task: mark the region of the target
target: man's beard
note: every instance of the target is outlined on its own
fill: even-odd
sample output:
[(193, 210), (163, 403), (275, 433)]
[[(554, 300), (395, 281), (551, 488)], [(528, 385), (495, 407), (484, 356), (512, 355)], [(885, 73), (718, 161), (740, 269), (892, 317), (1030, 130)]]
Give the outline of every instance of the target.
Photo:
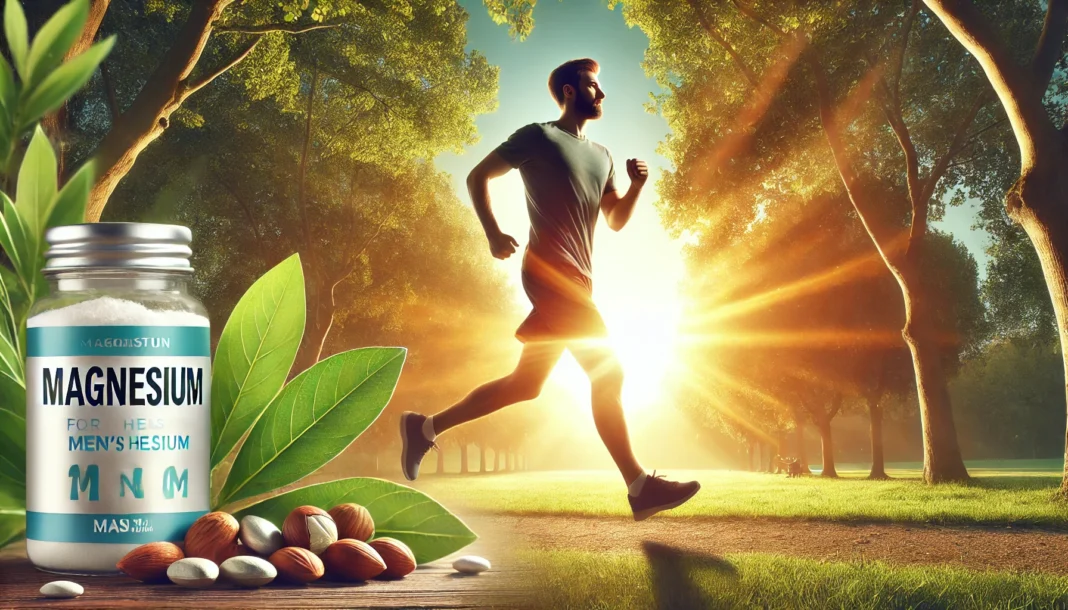
[(582, 117), (588, 119), (593, 119), (600, 118), (603, 112), (602, 108), (599, 104), (595, 104), (595, 100), (591, 99), (586, 99), (580, 96), (576, 100), (575, 108)]

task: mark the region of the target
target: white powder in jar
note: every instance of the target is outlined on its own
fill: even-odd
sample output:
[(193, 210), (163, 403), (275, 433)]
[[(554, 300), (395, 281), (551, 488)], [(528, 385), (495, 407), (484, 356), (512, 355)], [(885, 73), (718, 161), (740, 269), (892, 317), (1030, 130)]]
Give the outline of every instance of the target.
[(207, 318), (197, 313), (177, 310), (152, 310), (140, 303), (123, 299), (105, 296), (41, 313), (29, 319), (27, 323), (27, 327), (82, 326), (139, 325), (154, 326), (208, 326), (209, 322)]

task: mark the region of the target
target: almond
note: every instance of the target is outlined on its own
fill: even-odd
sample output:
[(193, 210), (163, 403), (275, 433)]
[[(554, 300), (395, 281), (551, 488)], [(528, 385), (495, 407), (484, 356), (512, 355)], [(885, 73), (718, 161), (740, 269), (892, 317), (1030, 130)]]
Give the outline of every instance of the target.
[(337, 505), (329, 510), (329, 514), (337, 524), (338, 539), (352, 539), (364, 541), (370, 540), (375, 530), (373, 519), (368, 510), (363, 506), (353, 503)]
[(297, 547), (285, 547), (272, 554), (267, 560), (277, 569), (278, 579), (286, 582), (303, 584), (317, 580), (322, 577), (325, 571), (323, 561), (308, 549)]
[(185, 540), (185, 556), (205, 558), (217, 564), (221, 563), (231, 557), (242, 554), (237, 542), (239, 527), (238, 521), (231, 515), (223, 512), (213, 512), (204, 515), (195, 521), (186, 533)]
[(181, 548), (170, 542), (155, 542), (142, 545), (130, 551), (117, 564), (117, 568), (131, 578), (148, 583), (167, 581), (167, 570), (171, 564), (185, 557)]
[(378, 552), (386, 565), (386, 570), (378, 577), (383, 578), (402, 578), (416, 569), (416, 561), (414, 555), (408, 546), (399, 540), (387, 537), (383, 537), (371, 541), (369, 545)]
[(315, 506), (300, 506), (293, 510), (286, 518), (283, 524), (282, 533), (287, 545), (308, 549), (316, 554), (320, 554), (330, 545), (338, 540), (338, 533), (334, 519), (325, 511)]
[(344, 539), (331, 544), (322, 554), (323, 561), (327, 569), (332, 576), (346, 580), (359, 581), (369, 580), (383, 573), (387, 568), (386, 564), (378, 552), (366, 542), (352, 539)]

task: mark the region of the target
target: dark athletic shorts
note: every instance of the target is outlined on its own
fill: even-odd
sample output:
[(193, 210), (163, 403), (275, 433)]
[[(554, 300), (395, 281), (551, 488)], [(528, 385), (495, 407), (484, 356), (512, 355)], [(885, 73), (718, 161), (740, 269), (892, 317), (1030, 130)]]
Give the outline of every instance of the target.
[(530, 313), (516, 331), (516, 336), (521, 342), (573, 340), (606, 337), (608, 332), (603, 319), (592, 299), (592, 287), (584, 276), (572, 270), (525, 264), (529, 261), (525, 259), (521, 278), (524, 289), (533, 307)]

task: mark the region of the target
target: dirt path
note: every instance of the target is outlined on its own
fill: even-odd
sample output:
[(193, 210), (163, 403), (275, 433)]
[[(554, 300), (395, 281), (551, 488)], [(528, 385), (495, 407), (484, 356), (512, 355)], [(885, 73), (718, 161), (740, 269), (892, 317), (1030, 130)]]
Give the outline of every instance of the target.
[(875, 559), (902, 564), (949, 564), (973, 569), (1019, 570), (1068, 575), (1068, 533), (1006, 527), (971, 527), (760, 520), (711, 520), (653, 519), (638, 523), (622, 519), (540, 516), (526, 517), (480, 515), (467, 519), (488, 546), (497, 546), (491, 542), (500, 540), (502, 553), (521, 545), (533, 549), (643, 553), (643, 543), (654, 542), (684, 551), (715, 555), (740, 552), (763, 552), (832, 560)]

